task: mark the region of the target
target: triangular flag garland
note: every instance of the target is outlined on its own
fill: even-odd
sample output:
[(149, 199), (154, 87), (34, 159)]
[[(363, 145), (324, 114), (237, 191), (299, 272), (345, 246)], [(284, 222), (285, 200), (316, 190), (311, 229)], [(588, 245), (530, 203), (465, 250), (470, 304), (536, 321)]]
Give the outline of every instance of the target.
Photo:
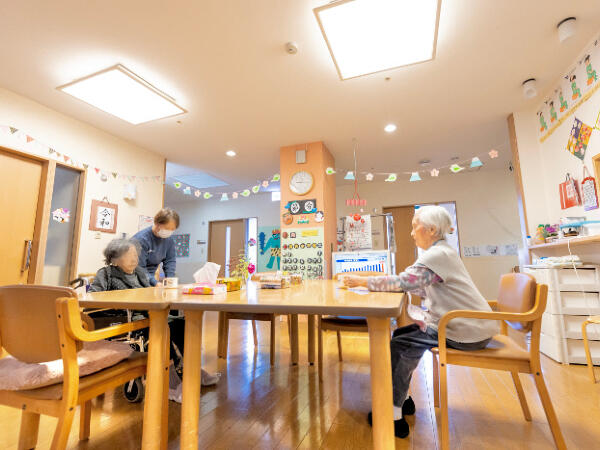
[[(15, 127), (7, 126), (0, 126), (0, 131), (9, 136), (13, 136), (32, 153), (39, 154), (47, 154), (52, 156), (56, 159), (80, 168), (88, 169), (91, 165), (74, 158), (69, 155), (62, 153), (38, 140), (32, 136)], [(112, 179), (120, 179), (132, 181), (136, 180), (143, 181), (162, 182), (162, 175), (152, 176), (125, 175), (111, 170), (103, 170), (94, 166), (94, 171), (104, 181), (111, 179), (110, 175), (112, 175)]]
[[(462, 171), (467, 167), (472, 169), (484, 166), (482, 159), (485, 156), (489, 156), (490, 160), (499, 157), (499, 151), (493, 148), (487, 152), (472, 157), (452, 164), (435, 168), (400, 173), (409, 176), (408, 181), (413, 182), (422, 181), (424, 174), (429, 174), (431, 178), (439, 177), (441, 169), (447, 169), (453, 173), (458, 173)], [(364, 175), (366, 181), (373, 181), (376, 176), (385, 176), (384, 182), (396, 182), (399, 178), (399, 173), (393, 172), (355, 172), (351, 170), (341, 168), (327, 167), (325, 171), (326, 175), (332, 175), (339, 172), (345, 174), (344, 179), (349, 180), (359, 179), (359, 175)]]

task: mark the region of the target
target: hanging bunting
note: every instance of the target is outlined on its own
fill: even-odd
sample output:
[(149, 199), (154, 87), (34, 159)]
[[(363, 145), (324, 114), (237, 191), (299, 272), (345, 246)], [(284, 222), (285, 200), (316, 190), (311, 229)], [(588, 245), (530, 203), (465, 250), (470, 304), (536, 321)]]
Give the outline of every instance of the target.
[(246, 189), (241, 192), (241, 194), (242, 196), (247, 197), (250, 195), (250, 190)]
[(395, 182), (397, 179), (397, 174), (395, 173), (390, 173), (386, 179), (383, 181), (390, 182)]
[(226, 201), (230, 200), (228, 198), (228, 197), (227, 193), (223, 193), (220, 200), (221, 202)]
[(53, 154), (55, 151), (54, 149), (50, 148), (48, 148), (48, 150), (49, 154)]
[(83, 162), (83, 166), (85, 170), (87, 170), (89, 166), (88, 164), (84, 163)]
[(434, 168), (430, 172), (431, 177), (438, 177), (439, 175), (439, 170)]
[(203, 196), (205, 200), (206, 199), (210, 199), (212, 196), (213, 195), (208, 192), (205, 192)]
[(335, 174), (336, 172), (332, 167), (328, 167), (326, 170), (326, 174), (329, 175)]
[(463, 170), (464, 170), (464, 168), (457, 164), (452, 164), (450, 167), (450, 171), (454, 172), (452, 173), (457, 173)]
[(410, 180), (408, 181), (412, 182), (421, 181), (421, 176), (420, 178), (419, 172), (413, 172), (411, 175)]
[(269, 182), (266, 180), (262, 182), (262, 186), (263, 188), (267, 188), (269, 186)]
[(251, 188), (251, 189), (254, 194), (257, 194), (259, 192), (260, 188), (260, 186), (258, 185), (256, 185)]
[(272, 182), (276, 182), (280, 181), (280, 174), (274, 174), (272, 178)]
[(238, 198), (238, 194), (237, 192), (233, 192), (232, 195), (232, 199), (236, 199)]
[(344, 177), (345, 180), (355, 180), (354, 173), (352, 171), (348, 171)]
[[(173, 184), (176, 189), (180, 189), (182, 185), (180, 182), (177, 182), (173, 183)], [(97, 168), (96, 170), (98, 170)]]
[(366, 181), (372, 181), (374, 177), (375, 176), (371, 173), (367, 173), (365, 177)]
[(15, 134), (18, 130), (18, 129), (13, 127), (9, 127), (10, 129), (11, 134)]
[(186, 195), (191, 195), (191, 188), (188, 186), (183, 189), (183, 193)]
[(201, 195), (201, 191), (199, 190), (195, 190), (194, 194), (195, 196), (195, 197), (199, 198)]
[(494, 149), (490, 150), (488, 154), (489, 154), (490, 158), (492, 158), (493, 159), (498, 157), (498, 151)]
[(35, 140), (33, 139), (35, 138), (30, 137), (32, 136), (26, 135), (26, 142), (29, 143)]
[(473, 157), (471, 161), (470, 167), (473, 168), (479, 167), (483, 166), (483, 164), (478, 157)]

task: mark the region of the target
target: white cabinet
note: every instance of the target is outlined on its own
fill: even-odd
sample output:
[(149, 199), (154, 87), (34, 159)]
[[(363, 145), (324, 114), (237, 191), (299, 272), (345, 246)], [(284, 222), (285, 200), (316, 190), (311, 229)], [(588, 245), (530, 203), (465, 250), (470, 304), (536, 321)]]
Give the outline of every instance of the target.
[[(526, 266), (522, 271), (535, 277), (538, 283), (547, 284), (549, 289), (547, 307), (542, 319), (542, 325), (540, 347), (541, 352), (561, 363), (586, 363), (581, 330), (581, 326), (588, 316), (600, 314), (600, 265), (584, 265), (576, 269), (570, 268), (547, 268), (532, 266)], [(594, 364), (600, 365), (600, 325), (589, 325), (587, 329), (590, 342), (590, 348)]]

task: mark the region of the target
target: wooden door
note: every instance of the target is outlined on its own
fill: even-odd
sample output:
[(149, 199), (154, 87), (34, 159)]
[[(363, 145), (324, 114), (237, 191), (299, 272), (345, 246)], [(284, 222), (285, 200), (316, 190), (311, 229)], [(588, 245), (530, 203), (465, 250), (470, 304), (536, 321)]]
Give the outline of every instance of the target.
[(0, 151), (0, 177), (3, 187), (0, 191), (0, 207), (4, 214), (0, 222), (0, 231), (2, 246), (0, 262), (0, 285), (27, 283), (33, 247), (34, 233), (42, 173), (43, 162), (28, 159), (15, 154)]
[(415, 262), (417, 255), (417, 250), (413, 239), (410, 234), (412, 230), (412, 221), (415, 209), (413, 205), (408, 206), (396, 207), (382, 209), (384, 213), (391, 213), (394, 219), (394, 231), (397, 249), (395, 256), (396, 272), (399, 273)]
[(245, 242), (246, 238), (245, 227), (245, 219), (237, 219), (239, 220), (221, 221), (212, 221), (209, 225), (209, 244), (208, 261), (222, 265), (218, 276), (229, 276), (231, 270), (233, 270), (241, 252), (245, 252)]

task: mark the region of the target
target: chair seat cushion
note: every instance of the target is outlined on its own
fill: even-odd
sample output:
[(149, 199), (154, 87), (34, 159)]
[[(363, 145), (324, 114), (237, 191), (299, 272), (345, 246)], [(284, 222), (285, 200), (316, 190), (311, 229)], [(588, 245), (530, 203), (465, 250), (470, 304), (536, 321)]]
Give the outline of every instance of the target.
[[(507, 336), (503, 335), (495, 335), (486, 348), (480, 350), (468, 351), (457, 350), (447, 347), (448, 363), (452, 363), (451, 358), (454, 356), (480, 358), (487, 358), (511, 360), (525, 361), (529, 361), (530, 357), (530, 353), (519, 345), (513, 340)], [(438, 354), (440, 349), (434, 348), (431, 352)]]
[(367, 321), (365, 317), (351, 316), (328, 316), (321, 318), (322, 322), (333, 323), (341, 325), (367, 325)]
[[(60, 383), (63, 379), (63, 364), (62, 359), (40, 363), (25, 363), (9, 355), (0, 359), (0, 390), (18, 390), (33, 389)], [(83, 348), (77, 355), (80, 377), (92, 374), (116, 364), (130, 356), (133, 350), (126, 342), (100, 341), (84, 343)]]

